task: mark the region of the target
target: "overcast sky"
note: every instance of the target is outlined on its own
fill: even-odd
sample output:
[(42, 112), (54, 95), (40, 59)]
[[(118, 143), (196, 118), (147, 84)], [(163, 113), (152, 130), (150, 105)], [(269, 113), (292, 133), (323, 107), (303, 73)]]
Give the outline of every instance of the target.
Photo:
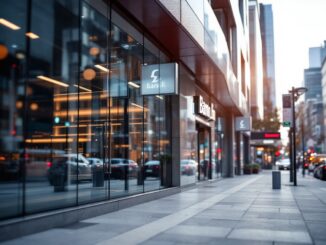
[[(326, 0), (257, 0), (261, 3), (268, 4), (272, 4), (274, 19), (275, 73), (276, 77), (276, 88), (277, 104), (280, 110), (282, 108), (282, 94), (288, 93), (288, 90), (293, 86), (297, 87), (304, 85), (304, 69), (309, 67), (309, 47), (316, 47), (321, 46), (326, 38)], [(281, 133), (283, 144), (288, 142), (287, 132), (288, 128), (281, 127)], [(282, 109), (280, 113), (282, 121)]]
[(303, 86), (303, 70), (309, 66), (309, 47), (314, 47), (321, 46), (326, 38), (326, 0), (259, 0), (260, 3), (268, 4), (272, 4), (274, 19), (275, 61), (277, 96), (278, 106), (281, 107), (281, 94), (286, 93), (293, 86)]

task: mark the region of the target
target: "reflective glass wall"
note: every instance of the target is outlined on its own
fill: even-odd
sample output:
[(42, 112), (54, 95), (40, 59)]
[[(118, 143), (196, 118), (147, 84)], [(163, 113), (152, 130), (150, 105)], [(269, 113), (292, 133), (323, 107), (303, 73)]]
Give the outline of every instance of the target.
[(179, 95), (180, 105), (180, 173), (181, 177), (180, 181), (181, 185), (186, 185), (196, 183), (198, 174), (199, 163), (198, 162), (198, 133), (196, 129), (196, 119), (194, 105), (194, 96), (196, 95), (195, 84), (195, 79), (185, 68), (181, 66), (180, 71), (180, 97)]
[(140, 89), (142, 65), (168, 63), (169, 59), (156, 45), (102, 1), (52, 0), (26, 0), (15, 1), (3, 0), (0, 12), (0, 198), (0, 219), (99, 201), (168, 187), (171, 174), (169, 167), (171, 160), (171, 101), (170, 96), (159, 94), (142, 97)]

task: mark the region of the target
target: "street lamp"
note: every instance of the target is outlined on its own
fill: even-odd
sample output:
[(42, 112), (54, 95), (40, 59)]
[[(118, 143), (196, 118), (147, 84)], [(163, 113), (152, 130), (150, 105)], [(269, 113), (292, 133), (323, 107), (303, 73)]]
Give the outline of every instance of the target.
[(293, 133), (292, 140), (292, 145), (293, 143), (292, 150), (292, 154), (293, 170), (293, 178), (294, 186), (297, 186), (297, 180), (296, 153), (296, 130), (295, 111), (295, 101), (297, 101), (299, 97), (307, 91), (308, 91), (308, 89), (304, 87), (295, 88), (293, 86), (291, 90), (289, 90), (289, 93), (291, 93), (292, 103), (292, 135)]

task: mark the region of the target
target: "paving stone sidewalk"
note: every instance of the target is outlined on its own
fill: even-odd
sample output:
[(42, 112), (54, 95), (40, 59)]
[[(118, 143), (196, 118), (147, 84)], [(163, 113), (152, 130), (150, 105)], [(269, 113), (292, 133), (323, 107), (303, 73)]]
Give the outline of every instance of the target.
[(155, 245), (186, 244), (282, 244), (326, 244), (326, 182), (318, 180), (308, 175), (303, 178), (298, 171), (298, 186), (294, 187), (289, 184), (289, 171), (282, 171), (282, 190), (272, 190), (272, 171), (265, 171), (257, 175), (241, 176), (203, 184), (175, 195), (135, 206), (112, 213), (85, 220), (71, 226), (53, 229), (2, 243), (7, 245), (22, 244), (26, 245), (44, 244), (48, 245), (57, 244), (73, 244), (78, 245), (95, 244), (99, 245), (112, 244), (122, 245), (127, 244), (151, 244)]

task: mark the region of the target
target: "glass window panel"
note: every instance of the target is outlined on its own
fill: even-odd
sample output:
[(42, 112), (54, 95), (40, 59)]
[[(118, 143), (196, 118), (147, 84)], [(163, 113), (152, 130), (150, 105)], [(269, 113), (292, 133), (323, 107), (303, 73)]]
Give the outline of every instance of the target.
[(99, 12), (98, 9), (108, 9), (107, 5), (103, 4), (89, 5), (83, 2), (82, 7), (83, 16), (81, 20), (81, 34), (83, 38), (81, 42), (82, 48), (83, 46), (81, 55), (83, 58), (81, 63), (79, 84), (77, 84), (77, 88), (79, 95), (79, 137), (78, 150), (79, 156), (86, 156), (86, 162), (84, 158), (78, 159), (78, 204), (108, 199), (108, 140), (109, 136), (108, 117), (108, 106), (109, 102), (108, 87), (108, 82), (109, 73), (107, 47), (108, 42), (107, 27), (109, 26), (108, 11)]
[(71, 0), (66, 1), (52, 0), (48, 1), (34, 0), (31, 7), (31, 28), (28, 36), (30, 43), (30, 58), (28, 76), (28, 84), (26, 89), (27, 101), (26, 107), (28, 119), (27, 123), (25, 164), (26, 174), (26, 212), (30, 213), (74, 205), (76, 204), (76, 182), (78, 178), (77, 162), (76, 158), (82, 158), (77, 153), (77, 109), (78, 103), (77, 98), (78, 70), (79, 37), (78, 32), (79, 24), (79, 5), (77, 1)]
[[(144, 96), (144, 108), (146, 108), (146, 112), (144, 114), (144, 140), (143, 148), (144, 166), (144, 187), (145, 191), (154, 190), (159, 189), (161, 184), (161, 166), (159, 157), (160, 153), (159, 140), (159, 126), (158, 119), (159, 115), (160, 101), (154, 96)], [(159, 52), (158, 48), (146, 39), (144, 45), (144, 65), (158, 64), (160, 63), (159, 56)]]
[[(112, 104), (110, 105), (111, 133), (111, 141), (110, 190), (111, 198), (128, 195), (134, 193), (143, 192), (142, 161), (142, 144), (143, 116), (144, 110), (142, 97), (140, 94), (140, 73), (142, 62), (143, 47), (135, 38), (114, 24), (111, 31), (111, 46), (110, 51), (112, 72), (110, 74), (110, 95)], [(120, 25), (125, 26), (120, 19), (116, 19)], [(129, 89), (124, 91), (125, 87)]]
[(27, 1), (13, 1), (5, 0), (1, 2), (0, 17), (7, 25), (0, 23), (0, 119), (0, 219), (2, 219), (22, 214), (22, 178), (23, 154), (23, 136), (24, 122), (23, 118), (24, 112), (24, 99), (25, 83), (24, 72), (26, 68), (26, 38), (25, 40), (26, 25)]
[(183, 66), (180, 66), (180, 129), (180, 163), (181, 185), (185, 185), (197, 182), (198, 169), (199, 167), (198, 160), (198, 135), (196, 129), (196, 120), (194, 110), (194, 103), (193, 98), (195, 95), (195, 80)]

